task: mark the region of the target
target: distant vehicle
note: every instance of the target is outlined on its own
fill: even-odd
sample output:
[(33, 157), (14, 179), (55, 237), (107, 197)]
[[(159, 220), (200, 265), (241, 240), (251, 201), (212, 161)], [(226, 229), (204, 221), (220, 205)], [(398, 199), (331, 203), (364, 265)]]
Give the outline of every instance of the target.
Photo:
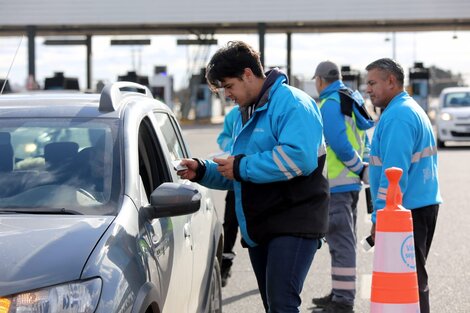
[(53, 313), (102, 312), (156, 313), (165, 312), (222, 312), (220, 268), (223, 240), (222, 227), (207, 189), (177, 176), (172, 164), (179, 159), (190, 157), (177, 121), (168, 107), (154, 98), (145, 86), (127, 82), (117, 82), (104, 88), (101, 94), (61, 93), (36, 93), (32, 95), (1, 95), (0, 101), (0, 312), (48, 312)]
[(452, 87), (443, 89), (440, 95), (436, 118), (437, 138), (437, 143), (438, 147), (444, 147), (446, 141), (470, 141), (470, 87)]

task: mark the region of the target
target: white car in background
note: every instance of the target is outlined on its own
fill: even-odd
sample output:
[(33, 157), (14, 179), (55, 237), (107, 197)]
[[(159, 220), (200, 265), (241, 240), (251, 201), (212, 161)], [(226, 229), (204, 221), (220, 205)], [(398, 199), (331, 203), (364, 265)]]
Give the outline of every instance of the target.
[(440, 95), (438, 109), (436, 118), (437, 138), (437, 143), (438, 147), (444, 147), (446, 141), (470, 141), (470, 87), (451, 87), (443, 89)]

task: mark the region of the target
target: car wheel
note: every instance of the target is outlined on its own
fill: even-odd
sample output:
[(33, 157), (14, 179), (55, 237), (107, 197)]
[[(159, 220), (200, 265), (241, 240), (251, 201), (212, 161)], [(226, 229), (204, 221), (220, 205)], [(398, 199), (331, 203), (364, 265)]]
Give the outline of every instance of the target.
[(221, 276), (220, 265), (217, 259), (215, 259), (212, 271), (210, 286), (209, 301), (209, 313), (222, 313), (222, 305)]
[(441, 140), (438, 138), (437, 139), (437, 144), (438, 148), (444, 148), (445, 146), (445, 142)]

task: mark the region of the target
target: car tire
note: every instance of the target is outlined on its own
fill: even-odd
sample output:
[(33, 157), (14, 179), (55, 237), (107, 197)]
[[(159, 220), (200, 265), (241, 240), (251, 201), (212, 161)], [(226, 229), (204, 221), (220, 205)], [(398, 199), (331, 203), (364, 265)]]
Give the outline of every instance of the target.
[(220, 265), (218, 259), (216, 258), (213, 263), (214, 263), (212, 270), (210, 286), (209, 299), (209, 308), (208, 313), (222, 313), (222, 295), (221, 276)]
[(438, 138), (437, 139), (437, 144), (438, 148), (444, 148), (445, 146), (445, 142), (441, 140)]

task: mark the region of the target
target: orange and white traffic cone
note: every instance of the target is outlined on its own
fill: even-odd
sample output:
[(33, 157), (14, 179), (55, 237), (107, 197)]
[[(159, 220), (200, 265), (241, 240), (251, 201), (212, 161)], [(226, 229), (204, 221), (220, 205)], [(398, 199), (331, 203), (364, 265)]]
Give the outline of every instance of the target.
[(377, 211), (375, 242), (371, 297), (371, 313), (420, 313), (414, 246), (413, 225), (411, 212), (402, 207), (402, 194), (399, 185), (403, 170), (399, 168), (387, 168), (385, 173), (389, 181), (389, 186), (387, 192), (385, 209)]

